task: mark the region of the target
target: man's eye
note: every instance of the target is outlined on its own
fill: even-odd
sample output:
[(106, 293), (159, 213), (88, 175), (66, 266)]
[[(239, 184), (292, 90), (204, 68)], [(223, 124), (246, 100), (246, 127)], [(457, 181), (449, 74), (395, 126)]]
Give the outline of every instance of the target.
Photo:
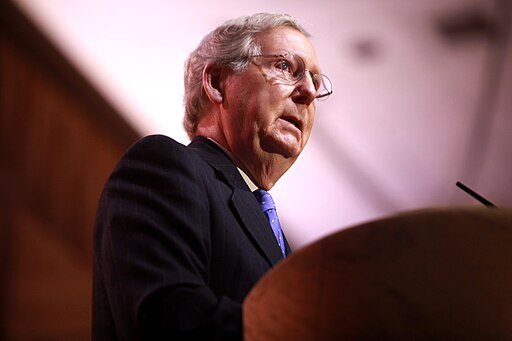
[(279, 60), (276, 65), (276, 69), (277, 67), (280, 71), (288, 73), (290, 72), (290, 66), (287, 60)]

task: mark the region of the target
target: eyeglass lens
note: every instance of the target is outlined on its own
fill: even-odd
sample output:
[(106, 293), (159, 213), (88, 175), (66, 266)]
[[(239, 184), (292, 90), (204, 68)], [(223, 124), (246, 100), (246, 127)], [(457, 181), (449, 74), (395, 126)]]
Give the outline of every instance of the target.
[(283, 80), (292, 83), (298, 82), (306, 75), (306, 71), (310, 74), (316, 90), (316, 98), (325, 98), (331, 94), (332, 85), (329, 79), (324, 74), (314, 74), (305, 68), (305, 62), (301, 57), (293, 53), (286, 53), (278, 56), (279, 59), (276, 65), (277, 70), (279, 70), (278, 76)]

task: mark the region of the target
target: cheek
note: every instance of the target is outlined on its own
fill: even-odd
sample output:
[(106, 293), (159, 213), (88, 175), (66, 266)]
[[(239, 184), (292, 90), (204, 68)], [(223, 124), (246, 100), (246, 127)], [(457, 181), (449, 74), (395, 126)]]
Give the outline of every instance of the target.
[(231, 127), (237, 129), (232, 133), (237, 134), (250, 134), (258, 131), (257, 134), (261, 134), (265, 131), (271, 128), (273, 123), (283, 110), (289, 95), (290, 87), (282, 85), (272, 85), (267, 82), (262, 81), (257, 77), (251, 78), (245, 77), (239, 77), (232, 80), (228, 90), (225, 94), (226, 98), (225, 107), (232, 117), (229, 117)]
[(252, 93), (246, 100), (243, 104), (245, 107), (244, 114), (245, 118), (251, 126), (259, 130), (269, 128), (278, 116), (278, 113), (281, 107), (280, 102), (276, 100), (275, 96), (267, 90), (268, 91), (262, 91), (258, 93)]
[(240, 96), (231, 103), (230, 109), (226, 114), (228, 115), (226, 119), (229, 126), (228, 133), (231, 137), (232, 140), (238, 140), (239, 142), (245, 140), (253, 140), (254, 135), (261, 125), (263, 125), (262, 119), (260, 114), (262, 109), (259, 103), (260, 101), (254, 99), (254, 97), (244, 97)]

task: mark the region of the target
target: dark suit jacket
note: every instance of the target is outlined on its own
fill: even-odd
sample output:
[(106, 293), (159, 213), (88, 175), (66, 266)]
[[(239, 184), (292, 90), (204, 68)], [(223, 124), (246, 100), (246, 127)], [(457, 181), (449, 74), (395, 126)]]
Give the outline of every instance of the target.
[[(93, 291), (93, 340), (152, 340), (156, 339), (179, 340), (242, 340), (242, 301), (256, 281), (277, 262), (282, 259), (282, 255), (266, 218), (255, 198), (232, 162), (222, 150), (208, 139), (199, 137), (186, 147), (165, 136), (156, 135), (144, 138), (133, 145), (121, 159), (106, 184), (100, 200), (94, 234)], [(291, 249), (285, 241), (288, 253)]]

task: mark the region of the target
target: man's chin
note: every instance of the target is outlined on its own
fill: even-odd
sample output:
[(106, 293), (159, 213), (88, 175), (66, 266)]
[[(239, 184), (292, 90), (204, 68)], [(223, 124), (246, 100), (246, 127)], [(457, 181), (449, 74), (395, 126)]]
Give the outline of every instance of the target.
[(268, 153), (278, 154), (287, 159), (292, 158), (297, 158), (303, 149), (299, 142), (293, 139), (293, 141), (287, 140), (272, 140), (267, 143), (266, 144), (263, 140), (261, 146), (264, 151)]

